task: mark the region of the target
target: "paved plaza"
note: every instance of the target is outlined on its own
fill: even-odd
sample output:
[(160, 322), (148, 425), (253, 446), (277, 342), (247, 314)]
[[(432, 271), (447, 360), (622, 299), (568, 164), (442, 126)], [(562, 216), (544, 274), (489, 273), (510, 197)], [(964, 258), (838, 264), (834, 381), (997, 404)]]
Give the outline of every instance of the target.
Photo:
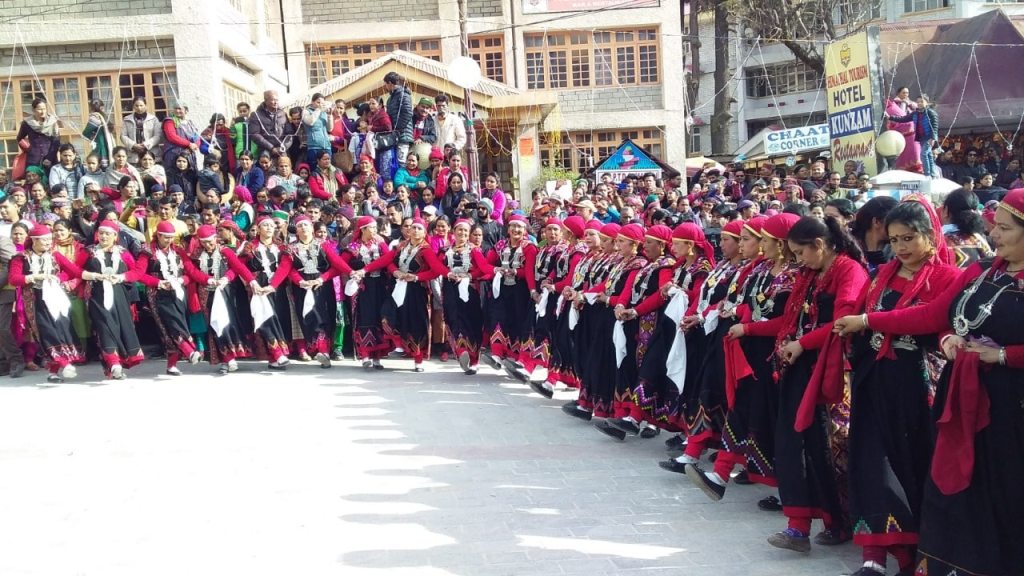
[(389, 371), (366, 372), (349, 361), (330, 370), (295, 363), (284, 373), (265, 371), (265, 363), (243, 363), (240, 373), (216, 377), (208, 365), (183, 366), (184, 377), (164, 376), (162, 361), (152, 360), (131, 371), (126, 381), (101, 381), (98, 365), (85, 366), (77, 382), (45, 387), (41, 371), (0, 383), (0, 575), (97, 576), (385, 575), (389, 576), (666, 575), (840, 575), (858, 568), (859, 550), (849, 544), (835, 549), (816, 547), (807, 555), (774, 549), (764, 539), (786, 525), (782, 514), (757, 511), (756, 501), (771, 492), (763, 487), (731, 486), (723, 502), (713, 503), (684, 477), (659, 470), (666, 439), (614, 441), (584, 422), (566, 417), (558, 407), (571, 397), (565, 392), (548, 401), (490, 369), (468, 378), (453, 364), (428, 363), (426, 374), (413, 374), (410, 360), (384, 360)]

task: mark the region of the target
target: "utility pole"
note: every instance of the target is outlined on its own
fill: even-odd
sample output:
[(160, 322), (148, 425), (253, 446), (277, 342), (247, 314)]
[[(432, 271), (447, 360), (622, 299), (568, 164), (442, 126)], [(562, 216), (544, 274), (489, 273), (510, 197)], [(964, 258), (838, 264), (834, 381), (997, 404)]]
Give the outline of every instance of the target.
[[(480, 193), (479, 158), (477, 150), (475, 127), (475, 112), (470, 88), (465, 88), (463, 100), (466, 116), (466, 126), (467, 142), (465, 148), (465, 153), (469, 175), (469, 180), (465, 190)], [(468, 0), (458, 0), (460, 35), (460, 47), (462, 56), (469, 57), (468, 46), (468, 32), (467, 28)]]

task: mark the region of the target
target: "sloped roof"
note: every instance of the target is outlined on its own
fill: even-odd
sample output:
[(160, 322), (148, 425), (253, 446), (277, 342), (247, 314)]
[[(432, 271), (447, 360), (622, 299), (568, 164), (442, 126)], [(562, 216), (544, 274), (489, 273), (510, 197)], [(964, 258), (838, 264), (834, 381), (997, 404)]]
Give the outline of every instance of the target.
[[(593, 169), (589, 170), (587, 174), (592, 174), (598, 171), (621, 171), (626, 170), (643, 171), (662, 170), (664, 177), (673, 177), (680, 174), (679, 171), (660, 160), (630, 139), (625, 139), (613, 153), (600, 161)], [(632, 157), (624, 158), (624, 152), (628, 149)]]
[[(992, 126), (993, 122), (1016, 125), (1024, 108), (1024, 95), (1018, 75), (1014, 71), (1014, 64), (1024, 61), (1024, 36), (1019, 26), (999, 8), (971, 18), (954, 22), (942, 21), (936, 24), (921, 21), (922, 32), (933, 26), (934, 33), (923, 41), (931, 43), (913, 46), (913, 51), (906, 50), (897, 65), (891, 86), (885, 88), (891, 92), (898, 86), (908, 86), (913, 97), (922, 92), (931, 96), (939, 113), (940, 131), (944, 133), (955, 115), (957, 128)], [(883, 27), (881, 42), (886, 43), (907, 42), (907, 31), (904, 27), (896, 28)], [(976, 56), (977, 68), (971, 56), (973, 49)]]

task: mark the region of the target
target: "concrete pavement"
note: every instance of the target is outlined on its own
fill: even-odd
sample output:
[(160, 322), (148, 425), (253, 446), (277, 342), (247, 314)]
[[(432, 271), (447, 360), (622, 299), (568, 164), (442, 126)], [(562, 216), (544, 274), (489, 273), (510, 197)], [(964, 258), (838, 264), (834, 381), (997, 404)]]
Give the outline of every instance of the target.
[(313, 575), (517, 576), (536, 575), (839, 575), (859, 566), (859, 550), (848, 544), (835, 549), (815, 547), (808, 556), (771, 548), (764, 538), (786, 525), (781, 514), (757, 511), (755, 502), (771, 492), (761, 487), (731, 486), (722, 503), (711, 502), (684, 477), (659, 470), (664, 437), (618, 443), (558, 409), (571, 396), (561, 393), (549, 401), (490, 369), (468, 378), (453, 363), (428, 363), (427, 373), (413, 374), (410, 360), (384, 360), (390, 370), (366, 372), (349, 361), (330, 370), (295, 363), (286, 373), (265, 371), (265, 364), (243, 362), (241, 372), (217, 377), (208, 365), (182, 367), (185, 377), (163, 376), (163, 361), (152, 360), (131, 371), (125, 382), (100, 381), (99, 366), (85, 366), (76, 382), (45, 387), (40, 371), (16, 380), (0, 377), (0, 576)]

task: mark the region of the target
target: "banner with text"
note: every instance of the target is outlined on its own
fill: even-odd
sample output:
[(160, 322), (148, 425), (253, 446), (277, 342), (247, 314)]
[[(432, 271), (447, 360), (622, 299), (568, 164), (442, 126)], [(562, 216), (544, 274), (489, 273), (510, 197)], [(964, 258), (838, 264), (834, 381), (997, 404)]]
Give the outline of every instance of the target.
[(826, 123), (796, 128), (779, 130), (767, 132), (764, 137), (764, 145), (765, 153), (769, 156), (773, 156), (794, 154), (806, 151), (827, 149), (830, 145), (830, 138), (829, 127)]
[(588, 11), (656, 7), (660, 6), (660, 0), (523, 0), (522, 7), (523, 14), (537, 14), (559, 12), (584, 12)]
[(831, 43), (825, 47), (825, 66), (828, 126), (831, 140), (831, 156), (833, 168), (841, 168), (846, 161), (853, 160), (861, 164), (865, 173), (875, 175), (879, 171), (875, 148), (876, 127), (875, 122), (875, 108), (878, 102), (873, 84), (877, 69), (877, 58), (871, 55), (878, 52), (877, 42), (870, 42), (868, 32), (862, 32)]

